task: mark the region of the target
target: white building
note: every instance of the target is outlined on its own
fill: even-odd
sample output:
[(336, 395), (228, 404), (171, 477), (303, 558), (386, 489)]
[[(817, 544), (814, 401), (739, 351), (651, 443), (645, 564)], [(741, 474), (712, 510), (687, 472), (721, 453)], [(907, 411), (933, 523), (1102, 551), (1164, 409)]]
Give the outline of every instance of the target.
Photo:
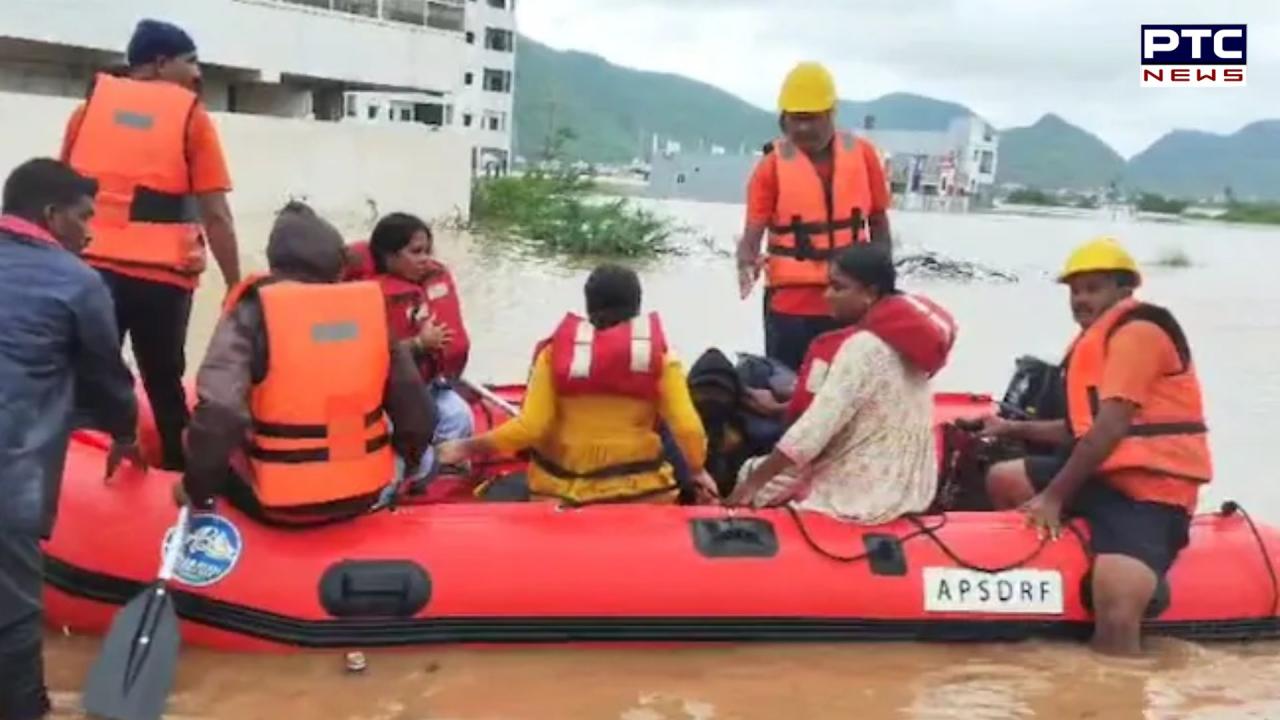
[[(452, 123), (451, 108), (467, 68), (469, 49), (465, 33), (468, 0), (0, 0), (0, 114), (5, 128), (0, 141), (0, 174), (32, 155), (55, 155), (67, 115), (84, 95), (95, 72), (118, 66), (138, 20), (152, 17), (185, 27), (197, 44), (205, 80), (204, 99), (219, 126), (235, 186), (232, 201), (238, 216), (263, 217), (291, 198), (303, 198), (352, 228), (365, 224), (371, 215), (393, 209), (413, 210), (429, 218), (466, 216), (470, 198), (470, 135)], [(409, 120), (414, 123), (369, 123), (371, 111), (379, 119)], [(360, 117), (366, 122), (336, 122)]]
[(480, 173), (505, 173), (512, 165), (512, 140), (514, 128), (514, 88), (516, 65), (516, 27), (515, 0), (467, 0), (465, 38), (469, 46), (463, 83), (455, 101), (454, 122), (468, 131), (473, 139), (473, 168)]
[(473, 143), (472, 168), (507, 167), (511, 146), (515, 45), (513, 0), (0, 0), (0, 91), (82, 97), (92, 73), (123, 61), (122, 52), (138, 19), (150, 17), (176, 23), (191, 33), (197, 43), (205, 75), (205, 104), (217, 111), (366, 123), (391, 122), (458, 128)]

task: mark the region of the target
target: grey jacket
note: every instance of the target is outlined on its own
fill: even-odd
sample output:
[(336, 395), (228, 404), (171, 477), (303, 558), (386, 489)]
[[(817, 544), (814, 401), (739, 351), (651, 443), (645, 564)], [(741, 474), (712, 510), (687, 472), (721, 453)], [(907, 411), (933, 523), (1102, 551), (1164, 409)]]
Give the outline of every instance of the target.
[(0, 530), (47, 536), (52, 530), (70, 432), (73, 424), (91, 425), (119, 439), (135, 438), (137, 411), (132, 377), (123, 362), (111, 295), (96, 271), (48, 238), (38, 238), (39, 231), (21, 227), (12, 217), (0, 222)]

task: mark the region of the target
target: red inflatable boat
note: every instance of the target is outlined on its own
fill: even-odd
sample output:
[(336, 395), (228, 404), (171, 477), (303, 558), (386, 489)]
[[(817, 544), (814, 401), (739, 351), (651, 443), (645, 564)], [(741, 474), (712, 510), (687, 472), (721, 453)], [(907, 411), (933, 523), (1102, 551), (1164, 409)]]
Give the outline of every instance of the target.
[[(194, 516), (172, 589), (186, 642), (233, 650), (393, 647), (440, 643), (681, 642), (896, 640), (1006, 640), (1037, 636), (1082, 636), (1089, 631), (1087, 528), (1078, 522), (1058, 541), (1041, 542), (1016, 513), (952, 513), (908, 518), (880, 527), (858, 527), (813, 513), (732, 511), (718, 507), (598, 506), (570, 509), (547, 503), (471, 503), (474, 482), (519, 465), (511, 457), (477, 467), (477, 478), (437, 481), (426, 494), (358, 519), (303, 531), (264, 527), (224, 503), (215, 514)], [(101, 437), (79, 433), (70, 448), (56, 534), (47, 544), (47, 620), (53, 627), (103, 633), (116, 610), (155, 577), (163, 539), (176, 514), (170, 496), (173, 473), (126, 471), (109, 485), (101, 480), (107, 447)], [(1280, 558), (1280, 534), (1236, 512), (1197, 517), (1190, 540), (1149, 611), (1151, 632), (1186, 638), (1235, 640), (1279, 637), (1274, 558)], [(987, 413), (992, 400), (980, 396), (940, 395), (937, 404), (938, 423)], [(500, 419), (500, 411), (476, 404), (481, 429)], [(505, 396), (518, 400), (519, 388), (507, 388)]]

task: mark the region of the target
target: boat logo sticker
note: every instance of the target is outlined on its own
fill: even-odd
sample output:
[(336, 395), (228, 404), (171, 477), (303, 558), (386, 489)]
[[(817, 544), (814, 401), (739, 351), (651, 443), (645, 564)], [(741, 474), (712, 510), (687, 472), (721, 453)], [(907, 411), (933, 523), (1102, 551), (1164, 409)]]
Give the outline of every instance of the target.
[[(206, 587), (219, 582), (232, 572), (243, 551), (243, 539), (237, 527), (228, 519), (216, 514), (193, 514), (190, 519), (187, 534), (174, 573), (175, 578), (187, 585), (195, 587)], [(173, 529), (169, 530), (165, 537), (164, 546), (166, 549), (172, 541)]]

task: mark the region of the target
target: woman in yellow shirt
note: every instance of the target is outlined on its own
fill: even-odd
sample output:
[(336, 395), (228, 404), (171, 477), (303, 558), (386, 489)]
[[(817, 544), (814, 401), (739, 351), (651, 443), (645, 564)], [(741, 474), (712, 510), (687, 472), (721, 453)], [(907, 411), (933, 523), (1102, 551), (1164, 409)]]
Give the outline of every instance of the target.
[(674, 502), (679, 492), (672, 467), (664, 457), (657, 423), (665, 423), (701, 487), (705, 487), (706, 435), (689, 393), (682, 364), (668, 351), (657, 313), (640, 315), (641, 289), (638, 277), (628, 268), (607, 264), (593, 270), (585, 286), (587, 318), (570, 313), (538, 348), (520, 416), (479, 437), (445, 443), (438, 449), (441, 463), (459, 463), (478, 453), (530, 451), (528, 486), (533, 497), (582, 504), (609, 502)]

